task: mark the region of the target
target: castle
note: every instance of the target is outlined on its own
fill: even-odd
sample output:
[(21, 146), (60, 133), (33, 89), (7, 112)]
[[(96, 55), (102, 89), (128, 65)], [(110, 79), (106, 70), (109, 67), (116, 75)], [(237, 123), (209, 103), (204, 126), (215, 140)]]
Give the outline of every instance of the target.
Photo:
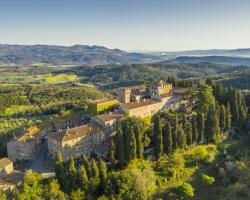
[[(94, 154), (100, 157), (106, 157), (109, 147), (109, 139), (114, 136), (122, 118), (126, 115), (143, 118), (151, 116), (159, 112), (165, 108), (167, 104), (174, 95), (172, 85), (164, 82), (163, 80), (151, 85), (149, 84), (143, 89), (126, 88), (120, 91), (119, 100), (111, 99), (109, 102), (106, 98), (99, 108), (95, 106), (98, 104), (91, 104), (91, 110), (93, 115), (89, 123), (83, 125), (56, 131), (54, 132), (48, 128), (34, 131), (33, 135), (28, 132), (19, 138), (9, 142), (8, 145), (8, 156), (12, 161), (21, 160), (30, 160), (35, 156), (36, 147), (44, 136), (45, 133), (48, 137), (47, 141), (49, 153), (54, 159), (59, 151), (62, 155), (63, 160), (68, 160), (70, 156), (79, 157), (84, 154), (91, 156)], [(104, 108), (104, 110), (109, 107), (119, 103), (119, 109), (112, 112), (107, 112), (102, 114), (98, 114), (98, 111)]]

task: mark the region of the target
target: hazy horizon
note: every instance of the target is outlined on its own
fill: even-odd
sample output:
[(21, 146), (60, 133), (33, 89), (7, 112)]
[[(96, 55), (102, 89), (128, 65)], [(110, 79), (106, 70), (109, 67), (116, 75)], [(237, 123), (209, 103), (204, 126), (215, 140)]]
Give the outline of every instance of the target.
[(250, 14), (249, 9), (250, 5), (250, 1), (219, 0), (213, 0), (209, 1), (201, 0), (192, 0), (188, 1), (182, 0), (129, 0), (125, 1), (113, 0), (100, 1), (96, 0), (55, 0), (51, 1), (47, 0), (40, 1), (28, 0), (24, 1), (12, 0), (2, 0), (0, 3), (0, 20), (1, 26), (0, 39), (0, 43), (5, 44), (13, 44), (28, 45), (41, 44), (71, 46), (75, 44), (92, 45), (104, 46), (110, 48), (118, 48), (127, 51), (175, 51), (198, 50), (250, 48)]

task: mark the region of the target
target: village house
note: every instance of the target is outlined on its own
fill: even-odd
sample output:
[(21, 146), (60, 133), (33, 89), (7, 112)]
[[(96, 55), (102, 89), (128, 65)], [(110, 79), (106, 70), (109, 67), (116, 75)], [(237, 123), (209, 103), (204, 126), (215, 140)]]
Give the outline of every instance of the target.
[(38, 146), (43, 142), (43, 139), (47, 133), (51, 130), (49, 124), (46, 122), (40, 124), (36, 126), (31, 127), (25, 130), (27, 131), (19, 137), (15, 138), (7, 143), (7, 146), (8, 158), (14, 162), (19, 161), (28, 160), (32, 160), (35, 156), (36, 151)]
[(61, 131), (55, 132), (48, 134), (48, 150), (50, 154), (54, 159), (59, 151), (62, 155), (63, 160), (68, 160), (72, 156), (76, 158), (81, 156), (84, 154), (88, 156), (95, 154), (100, 157), (105, 157), (107, 153), (108, 149), (108, 145), (107, 141), (108, 137), (103, 128), (99, 125), (95, 123), (90, 123), (85, 125)]
[(22, 182), (24, 175), (22, 172), (16, 171), (15, 171), (13, 167), (13, 163), (10, 159), (6, 158), (2, 158), (1, 160), (0, 158), (0, 190), (6, 191), (7, 190), (11, 190), (13, 189)]
[(121, 111), (113, 111), (115, 112), (111, 112), (99, 115), (92, 118), (92, 121), (95, 123), (99, 124), (104, 129), (107, 134), (111, 134), (116, 131), (118, 126), (119, 126), (120, 120), (124, 115)]

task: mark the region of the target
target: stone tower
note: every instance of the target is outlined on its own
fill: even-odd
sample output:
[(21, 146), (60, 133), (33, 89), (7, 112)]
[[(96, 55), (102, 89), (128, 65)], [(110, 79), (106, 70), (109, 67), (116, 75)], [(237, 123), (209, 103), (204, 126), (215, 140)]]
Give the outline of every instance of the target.
[(131, 93), (131, 89), (129, 88), (128, 88), (124, 89), (124, 91), (122, 92), (122, 96), (121, 99), (122, 103), (129, 103), (130, 101)]

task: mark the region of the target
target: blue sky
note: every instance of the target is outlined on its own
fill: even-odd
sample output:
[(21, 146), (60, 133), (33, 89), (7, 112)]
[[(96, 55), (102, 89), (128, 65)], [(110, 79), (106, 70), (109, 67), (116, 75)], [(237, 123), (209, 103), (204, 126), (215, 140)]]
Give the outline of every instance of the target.
[(250, 0), (0, 0), (0, 43), (17, 44), (47, 44), (70, 45), (77, 44), (100, 45), (106, 46), (110, 48), (118, 48), (126, 50), (160, 50), (165, 51), (199, 49), (228, 48), (250, 48)]

